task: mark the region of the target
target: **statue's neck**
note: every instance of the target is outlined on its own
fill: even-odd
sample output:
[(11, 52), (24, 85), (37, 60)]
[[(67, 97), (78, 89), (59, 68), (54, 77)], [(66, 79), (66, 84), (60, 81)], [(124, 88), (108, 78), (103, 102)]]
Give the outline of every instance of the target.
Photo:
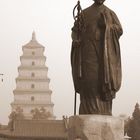
[(97, 7), (102, 7), (104, 4), (103, 3), (101, 4), (95, 2), (94, 5)]
[(104, 4), (100, 4), (94, 3), (93, 6), (94, 7), (98, 9), (102, 9), (104, 6)]

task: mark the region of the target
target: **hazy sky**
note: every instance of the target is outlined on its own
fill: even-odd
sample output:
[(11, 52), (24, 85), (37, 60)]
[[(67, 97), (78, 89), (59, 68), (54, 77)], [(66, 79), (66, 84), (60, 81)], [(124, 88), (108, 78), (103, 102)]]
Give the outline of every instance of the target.
[[(4, 83), (0, 82), (0, 123), (7, 123), (9, 114), (11, 110), (10, 104), (13, 100), (13, 91), (16, 86), (15, 79), (18, 75), (17, 67), (20, 65), (20, 59), (19, 59), (22, 54), (22, 45), (23, 45), (30, 41), (31, 37), (32, 31), (35, 30), (37, 39), (41, 44), (45, 46), (45, 54), (47, 57), (46, 64), (49, 68), (49, 72), (48, 75), (51, 80), (50, 87), (53, 92), (52, 96), (52, 100), (55, 105), (54, 108), (54, 113), (59, 120), (62, 115), (73, 115), (73, 106), (74, 92), (71, 74), (70, 58), (71, 42), (71, 29), (73, 22), (72, 11), (74, 6), (77, 2), (77, 0), (9, 0), (0, 0), (0, 73), (4, 73)], [(119, 18), (122, 24), (124, 31), (124, 33), (120, 40), (121, 46), (122, 59), (123, 77), (123, 81), (122, 86), (115, 99), (113, 105), (113, 113), (115, 116), (123, 113), (131, 115), (134, 108), (136, 102), (140, 102), (140, 34), (140, 14), (139, 16), (140, 8), (140, 1), (138, 0), (133, 1), (129, 0), (106, 0), (105, 4), (110, 8), (115, 11)], [(91, 0), (81, 0), (81, 4), (83, 8), (84, 8), (92, 4), (94, 2)]]

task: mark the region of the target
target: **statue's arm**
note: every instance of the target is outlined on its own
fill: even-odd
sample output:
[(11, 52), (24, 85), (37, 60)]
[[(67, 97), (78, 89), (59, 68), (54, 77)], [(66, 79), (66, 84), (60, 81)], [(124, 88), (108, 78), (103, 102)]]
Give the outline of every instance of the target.
[(120, 22), (116, 14), (111, 10), (107, 8), (107, 10), (106, 8), (102, 14), (102, 16), (104, 20), (103, 19), (105, 26), (106, 26), (110, 28), (111, 29), (115, 30), (117, 33), (119, 38), (123, 33), (123, 30)]
[(112, 21), (113, 19), (112, 24), (112, 28), (117, 31), (119, 36), (121, 36), (123, 34), (123, 30), (120, 22), (116, 14), (112, 11), (111, 13)]

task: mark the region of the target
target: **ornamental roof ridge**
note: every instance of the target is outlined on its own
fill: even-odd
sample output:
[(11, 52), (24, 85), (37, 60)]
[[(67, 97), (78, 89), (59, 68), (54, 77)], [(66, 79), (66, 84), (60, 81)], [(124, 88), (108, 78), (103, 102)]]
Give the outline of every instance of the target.
[(36, 38), (36, 36), (35, 31), (33, 31), (31, 40), (26, 44), (22, 46), (28, 48), (42, 48), (43, 47), (44, 49), (44, 46), (39, 43), (38, 42)]

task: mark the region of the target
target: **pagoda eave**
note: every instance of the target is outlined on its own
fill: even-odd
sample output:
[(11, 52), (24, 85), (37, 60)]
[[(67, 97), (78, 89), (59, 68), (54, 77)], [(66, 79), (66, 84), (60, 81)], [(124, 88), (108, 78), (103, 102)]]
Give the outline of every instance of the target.
[(46, 103), (41, 102), (43, 103), (35, 102), (15, 102), (17, 101), (13, 102), (12, 101), (11, 106), (15, 106), (13, 105), (18, 106), (24, 106), (33, 105), (34, 107), (37, 106), (43, 106), (46, 107), (44, 106), (49, 107), (53, 107), (55, 105), (52, 103), (48, 103), (44, 102)]
[(46, 94), (52, 94), (52, 91), (50, 90), (46, 91), (38, 90), (31, 91), (33, 90), (16, 90), (16, 89), (12, 92), (15, 94), (33, 94), (31, 93), (39, 94), (37, 93)]
[(48, 82), (49, 84), (50, 80), (49, 78), (44, 79), (32, 78), (28, 78), (18, 77), (17, 79), (16, 77), (16, 82), (19, 81), (28, 81), (41, 82)]
[(31, 58), (36, 59), (42, 59), (46, 60), (46, 57), (44, 56), (30, 56), (26, 55), (24, 56), (20, 56), (20, 60), (23, 59), (27, 59)]
[(48, 67), (42, 66), (43, 67), (39, 66), (40, 67), (32, 66), (28, 67), (30, 66), (20, 66), (19, 65), (18, 70), (42, 70), (40, 69), (45, 70), (49, 71), (48, 70)]

